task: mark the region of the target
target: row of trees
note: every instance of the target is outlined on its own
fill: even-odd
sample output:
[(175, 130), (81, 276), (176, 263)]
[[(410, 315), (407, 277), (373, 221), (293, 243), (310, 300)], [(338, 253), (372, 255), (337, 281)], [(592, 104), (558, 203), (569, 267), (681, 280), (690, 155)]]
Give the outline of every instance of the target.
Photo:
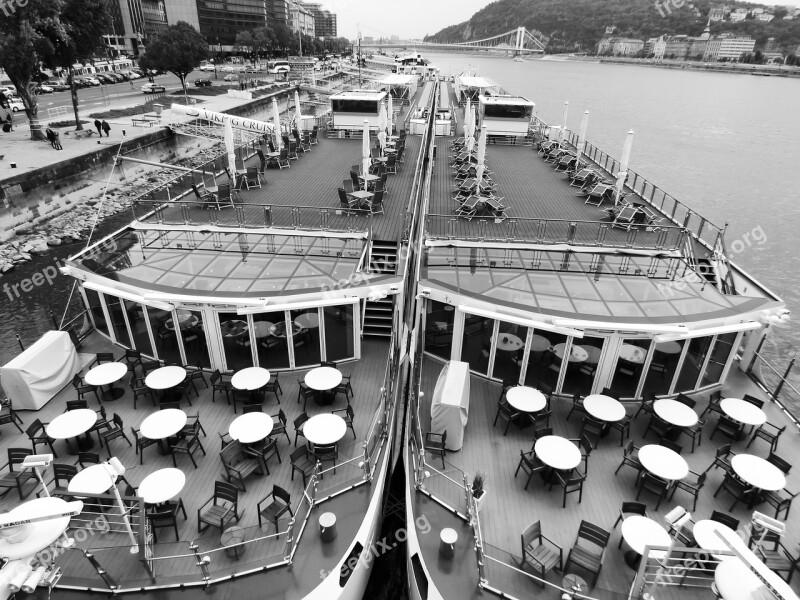
[(76, 123), (80, 130), (77, 91), (73, 81), (74, 76), (73, 67), (75, 63), (90, 60), (103, 46), (102, 36), (110, 27), (111, 23), (105, 0), (29, 0), (26, 5), (0, 13), (0, 65), (16, 88), (25, 107), (30, 123), (31, 139), (44, 139), (44, 133), (38, 119), (38, 101), (33, 89), (42, 68), (56, 69), (61, 68), (67, 72), (71, 91)]
[[(279, 23), (237, 33), (235, 51), (246, 54), (255, 60), (264, 57), (298, 55), (300, 51), (300, 37), (284, 24)], [(306, 35), (302, 35), (302, 51), (304, 55), (313, 55), (329, 53), (342, 53), (350, 47), (350, 42), (345, 38), (339, 38), (323, 40)]]

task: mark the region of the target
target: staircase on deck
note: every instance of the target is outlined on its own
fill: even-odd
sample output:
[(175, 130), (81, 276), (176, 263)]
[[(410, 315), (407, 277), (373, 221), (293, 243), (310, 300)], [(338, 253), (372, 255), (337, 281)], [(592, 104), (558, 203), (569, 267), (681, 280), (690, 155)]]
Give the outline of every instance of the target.
[[(378, 299), (365, 301), (362, 335), (372, 337), (383, 337), (387, 338), (391, 336), (394, 307), (394, 295)], [(396, 241), (387, 241), (373, 240), (370, 250), (369, 268), (372, 273), (391, 275), (396, 274), (397, 262), (397, 251), (398, 245)]]

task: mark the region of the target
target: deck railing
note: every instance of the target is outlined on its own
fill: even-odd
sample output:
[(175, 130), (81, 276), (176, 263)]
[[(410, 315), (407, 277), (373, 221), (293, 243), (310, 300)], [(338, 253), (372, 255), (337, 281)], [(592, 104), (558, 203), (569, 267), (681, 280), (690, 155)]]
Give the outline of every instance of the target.
[[(753, 359), (749, 365), (745, 365), (745, 373), (763, 389), (793, 424), (796, 430), (800, 431), (800, 418), (797, 411), (800, 406), (800, 392), (797, 386), (797, 374), (792, 372), (796, 361), (796, 352), (785, 367), (781, 368), (776, 367), (765, 355), (761, 347), (754, 353)], [(778, 398), (782, 393), (784, 398)]]
[(687, 234), (685, 228), (674, 226), (661, 226), (644, 229), (632, 228), (628, 230), (612, 229), (611, 224), (594, 221), (526, 218), (517, 217), (504, 219), (486, 218), (461, 219), (452, 215), (428, 214), (426, 218), (426, 233), (430, 239), (462, 239), (475, 241), (502, 242), (506, 243), (519, 242), (542, 244), (562, 244), (670, 251), (681, 251)]
[(214, 208), (206, 209), (197, 201), (182, 200), (165, 203), (159, 200), (143, 200), (135, 200), (131, 205), (135, 221), (164, 225), (207, 225), (237, 228), (269, 228), (295, 230), (300, 229), (309, 229), (336, 232), (352, 232), (369, 231), (374, 216), (366, 211), (360, 213), (344, 211), (335, 207), (289, 206), (283, 205), (236, 202), (219, 209)]

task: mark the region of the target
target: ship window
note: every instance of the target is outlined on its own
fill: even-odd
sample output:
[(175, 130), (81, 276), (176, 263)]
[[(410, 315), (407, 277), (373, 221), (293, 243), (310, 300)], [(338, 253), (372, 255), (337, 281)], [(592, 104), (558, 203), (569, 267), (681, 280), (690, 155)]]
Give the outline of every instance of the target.
[(249, 334), (249, 327), (246, 318), (235, 313), (225, 312), (217, 313), (225, 359), (226, 368), (230, 371), (235, 371), (252, 366), (253, 364)]
[(567, 373), (562, 388), (563, 394), (571, 394), (578, 393), (583, 396), (590, 394), (598, 371), (598, 364), (605, 345), (605, 338), (584, 336), (586, 337), (573, 340), (574, 355), (580, 359), (570, 363), (567, 369)]
[(86, 296), (89, 310), (96, 329), (105, 335), (109, 335), (108, 327), (102, 306), (99, 293), (93, 290), (84, 287), (84, 292)]
[(114, 296), (106, 295), (106, 303), (114, 335), (117, 343), (127, 347), (131, 347), (131, 340), (124, 317), (120, 298)]
[(450, 360), (452, 347), (455, 316), (454, 307), (444, 303), (432, 300), (426, 300), (425, 351), (446, 360)]
[(146, 318), (143, 305), (129, 300), (124, 300), (125, 309), (133, 338), (133, 347), (140, 352), (149, 356), (154, 356), (153, 348), (147, 326)]
[(204, 321), (202, 312), (180, 309), (177, 311), (181, 336), (184, 348), (184, 352), (186, 357), (186, 364), (206, 368), (210, 367), (210, 361), (208, 353), (208, 337), (207, 323)]
[(290, 312), (290, 318), (293, 325), (291, 338), (294, 349), (295, 361), (295, 367), (307, 366), (321, 363), (320, 332), (318, 309), (308, 310), (294, 310)]
[(653, 355), (649, 365), (642, 392), (642, 394), (652, 393), (658, 395), (665, 395), (669, 393), (671, 384), (676, 370), (679, 363), (685, 341), (670, 341), (658, 343), (655, 346)]
[[(285, 320), (284, 311), (278, 312), (253, 314), (253, 330), (258, 358), (259, 366), (268, 369), (289, 368), (289, 357), (286, 337), (283, 332)], [(275, 329), (276, 324), (281, 326)]]
[(523, 359), (525, 344), (529, 328), (503, 321), (498, 321), (498, 328), (495, 340), (495, 356), (492, 371), (492, 377), (507, 382), (519, 383), (520, 375)]
[(694, 390), (714, 336), (706, 336), (689, 340), (689, 346), (676, 386), (675, 391), (681, 392)]
[(737, 331), (730, 333), (718, 335), (711, 352), (700, 387), (720, 382), (726, 364), (731, 353), (738, 335)]
[(461, 352), (461, 360), (470, 364), (470, 370), (486, 375), (488, 371), (491, 352), (492, 338), (495, 321), (484, 317), (467, 313), (464, 317), (464, 328)]
[(631, 398), (635, 397), (642, 374), (650, 344), (650, 339), (625, 339), (620, 348), (610, 388), (617, 397)]
[(373, 114), (378, 114), (377, 100), (336, 99), (332, 99), (332, 109), (334, 113), (350, 113)]
[(532, 107), (523, 105), (486, 104), (484, 114), (486, 118), (500, 118), (520, 120), (527, 120), (530, 118), (532, 111)]
[(172, 362), (180, 364), (182, 361), (179, 348), (179, 343), (174, 329), (168, 324), (173, 318), (173, 312), (154, 308), (155, 307), (146, 307), (146, 313), (149, 320), (151, 329), (155, 338), (157, 357), (167, 362)]
[(561, 358), (568, 339), (567, 335), (541, 330), (535, 330), (531, 345), (529, 360), (525, 377), (525, 385), (537, 388), (547, 394), (555, 392), (562, 366)]
[[(326, 360), (330, 361), (343, 360), (355, 357), (354, 304), (324, 307), (323, 311)], [(391, 326), (391, 321), (388, 321), (387, 325)]]

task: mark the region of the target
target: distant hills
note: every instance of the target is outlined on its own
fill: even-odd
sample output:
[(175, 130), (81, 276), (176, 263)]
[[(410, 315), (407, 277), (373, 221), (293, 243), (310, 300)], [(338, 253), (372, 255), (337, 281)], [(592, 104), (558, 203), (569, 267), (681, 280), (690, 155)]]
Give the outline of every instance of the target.
[[(702, 0), (690, 3), (679, 0), (660, 0), (655, 5), (653, 0), (498, 0), (473, 15), (468, 21), (445, 28), (434, 34), (426, 37), (424, 41), (443, 42), (461, 42), (498, 35), (519, 26), (540, 32), (547, 41), (547, 52), (583, 51), (593, 52), (598, 41), (605, 36), (607, 27), (615, 27), (613, 35), (647, 40), (664, 34), (697, 36), (701, 34), (708, 19), (709, 9), (720, 4)], [(749, 18), (736, 24), (728, 21), (711, 23), (711, 34), (729, 32), (754, 37), (757, 47), (763, 47), (769, 37), (774, 37), (776, 47), (785, 49), (786, 53), (794, 53), (800, 43), (800, 17), (784, 21), (785, 10), (779, 9), (770, 23)], [(725, 3), (732, 8), (751, 8), (763, 5), (735, 2)]]

